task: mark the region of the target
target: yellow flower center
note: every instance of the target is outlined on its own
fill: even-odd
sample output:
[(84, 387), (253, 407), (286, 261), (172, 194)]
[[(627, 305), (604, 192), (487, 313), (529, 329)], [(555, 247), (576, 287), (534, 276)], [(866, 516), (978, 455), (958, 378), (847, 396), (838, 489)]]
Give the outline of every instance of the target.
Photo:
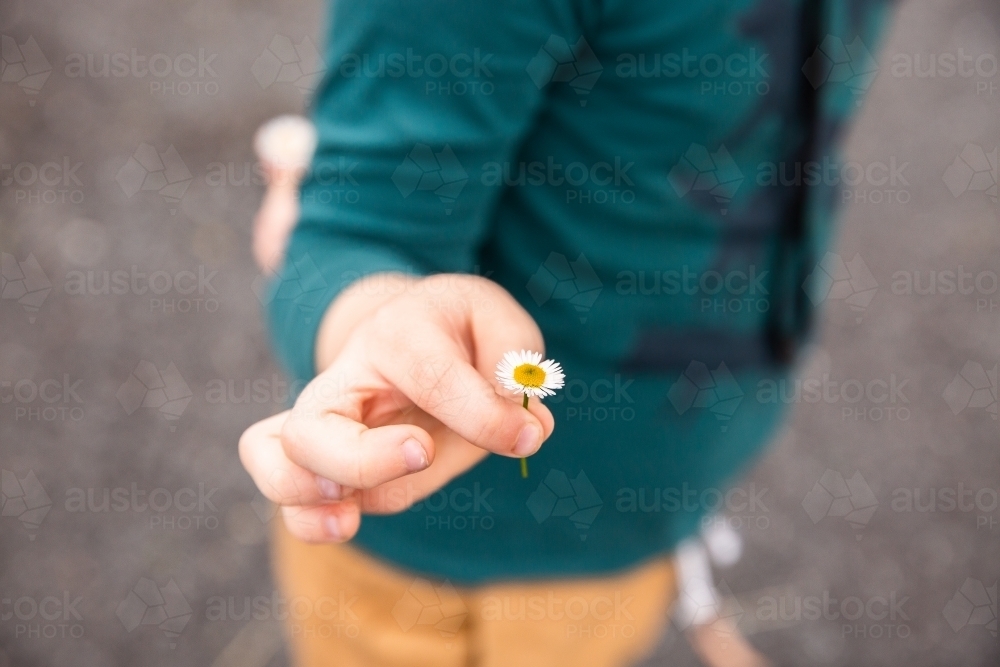
[(546, 374), (544, 370), (538, 366), (533, 364), (521, 364), (514, 369), (513, 373), (514, 381), (525, 387), (537, 389), (543, 385), (546, 379)]

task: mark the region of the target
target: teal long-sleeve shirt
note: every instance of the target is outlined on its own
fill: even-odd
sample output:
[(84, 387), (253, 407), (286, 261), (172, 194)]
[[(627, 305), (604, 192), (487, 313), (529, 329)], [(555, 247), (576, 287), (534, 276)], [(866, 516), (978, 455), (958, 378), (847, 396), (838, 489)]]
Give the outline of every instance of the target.
[(564, 364), (568, 382), (562, 393), (546, 401), (556, 417), (556, 433), (531, 460), (531, 476), (521, 480), (516, 461), (493, 455), (408, 512), (364, 519), (355, 544), (401, 567), (462, 583), (611, 572), (668, 552), (712, 511), (743, 511), (753, 503), (726, 485), (763, 448), (782, 411), (757, 388), (785, 375), (792, 348), (806, 336), (817, 296), (813, 268), (829, 233), (837, 187), (831, 179), (810, 180), (809, 165), (835, 161), (834, 140), (878, 71), (871, 54), (881, 13), (880, 3), (863, 1), (719, 0), (671, 4), (655, 0), (565, 0), (493, 3), (470, 0), (337, 0), (332, 4), (325, 73), (316, 93), (313, 115), (320, 141), (301, 195), (302, 213), (279, 278), (272, 283), (268, 310), (277, 353), (296, 380), (315, 376), (314, 344), (321, 314), (342, 289), (361, 276), (384, 271), (480, 273), (501, 284), (532, 314), (545, 335), (548, 355)]

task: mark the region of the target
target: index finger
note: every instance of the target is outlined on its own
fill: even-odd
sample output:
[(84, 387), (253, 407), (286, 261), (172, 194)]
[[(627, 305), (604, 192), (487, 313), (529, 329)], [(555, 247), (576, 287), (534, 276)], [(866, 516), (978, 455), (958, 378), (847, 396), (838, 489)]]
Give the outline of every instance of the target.
[(391, 353), (371, 354), (370, 361), (377, 371), (419, 407), (465, 439), (479, 447), (504, 456), (526, 457), (535, 453), (554, 428), (554, 421), (549, 410), (536, 401), (530, 410), (526, 410), (518, 403), (498, 395), (494, 384), (486, 379), (469, 361), (469, 352), (438, 328), (428, 323), (419, 323), (398, 334), (388, 343)]

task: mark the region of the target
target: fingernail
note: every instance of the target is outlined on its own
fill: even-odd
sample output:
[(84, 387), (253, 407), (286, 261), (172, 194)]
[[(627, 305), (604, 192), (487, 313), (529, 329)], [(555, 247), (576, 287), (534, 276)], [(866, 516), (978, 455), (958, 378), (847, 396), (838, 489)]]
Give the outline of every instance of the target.
[(538, 450), (541, 444), (541, 433), (537, 426), (530, 424), (522, 429), (518, 437), (514, 450), (514, 454), (523, 457), (533, 454)]
[(338, 483), (323, 477), (317, 476), (316, 480), (318, 489), (321, 496), (326, 499), (333, 500), (338, 500), (342, 498), (342, 488)]
[(327, 533), (333, 540), (340, 541), (342, 540), (342, 534), (338, 519), (335, 516), (329, 515), (324, 518), (324, 523)]
[(428, 466), (428, 457), (423, 447), (420, 442), (413, 438), (408, 438), (402, 445), (405, 463), (408, 469), (412, 472), (423, 470)]

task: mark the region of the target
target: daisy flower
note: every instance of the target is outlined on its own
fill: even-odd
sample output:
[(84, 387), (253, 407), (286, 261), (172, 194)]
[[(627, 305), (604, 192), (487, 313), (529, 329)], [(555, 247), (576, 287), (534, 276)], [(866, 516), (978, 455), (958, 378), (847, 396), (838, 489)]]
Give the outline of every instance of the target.
[(552, 360), (542, 361), (541, 353), (522, 350), (520, 352), (508, 351), (497, 365), (496, 378), (504, 388), (516, 394), (525, 394), (525, 404), (529, 396), (542, 397), (552, 395), (564, 385), (565, 377), (560, 364)]
[[(500, 384), (507, 390), (524, 396), (522, 406), (527, 410), (529, 397), (534, 396), (539, 398), (552, 395), (564, 386), (565, 376), (559, 363), (552, 360), (542, 361), (541, 353), (522, 350), (520, 352), (512, 351), (507, 352), (497, 366), (495, 375)], [(527, 460), (521, 457), (520, 461), (522, 478), (528, 478)]]

